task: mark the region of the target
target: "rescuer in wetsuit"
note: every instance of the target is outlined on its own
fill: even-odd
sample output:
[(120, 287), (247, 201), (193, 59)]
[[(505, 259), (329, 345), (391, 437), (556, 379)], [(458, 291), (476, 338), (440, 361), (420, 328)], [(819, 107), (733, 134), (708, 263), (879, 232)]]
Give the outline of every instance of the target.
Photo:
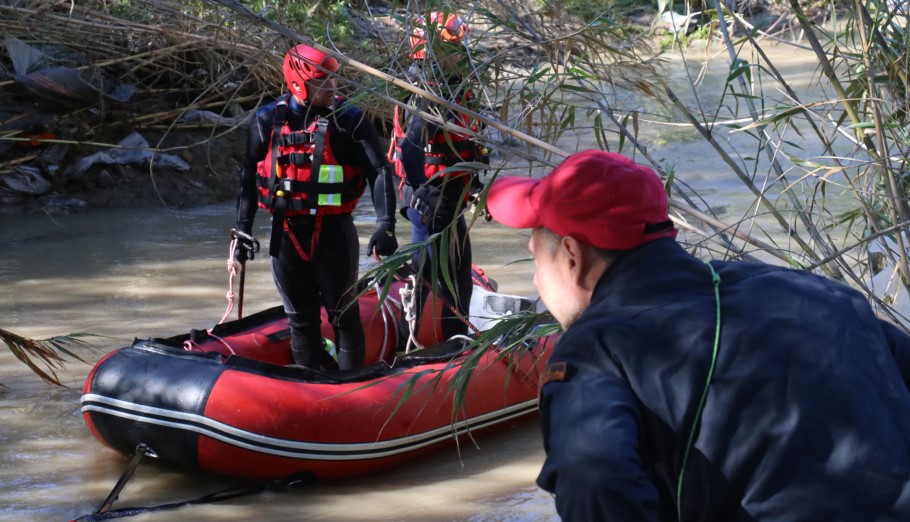
[[(401, 200), (408, 206), (403, 209), (412, 226), (412, 242), (420, 242), (450, 227), (447, 259), (438, 259), (444, 236), (438, 236), (429, 247), (427, 260), (415, 259), (415, 265), (421, 268), (422, 277), (448, 305), (440, 309), (442, 335), (445, 339), (468, 332), (467, 320), (472, 293), (472, 250), (465, 219), (461, 215), (469, 195), (479, 193), (483, 187), (474, 170), (451, 171), (450, 167), (463, 162), (487, 162), (479, 144), (471, 140), (468, 132), (463, 134), (440, 127), (413, 114), (405, 127), (401, 124), (396, 106), (393, 157), (396, 174), (402, 178)], [(457, 68), (465, 63), (464, 43), (467, 25), (456, 13), (436, 11), (430, 13), (427, 20), (419, 19), (411, 38), (411, 56), (415, 62), (408, 74), (418, 81), (423, 68), (432, 68), (436, 64), (444, 77), (441, 82), (427, 81), (428, 85), (441, 91), (440, 95), (459, 105), (471, 108), (474, 93), (465, 86)], [(479, 123), (461, 114), (441, 107), (436, 109), (451, 124), (477, 133)], [(429, 292), (427, 286), (421, 286), (416, 311), (419, 317)], [(428, 111), (427, 101), (418, 98), (418, 111)], [(435, 57), (433, 64), (425, 64), (429, 49), (433, 50), (431, 57)], [(435, 282), (433, 276), (433, 257), (438, 264)], [(449, 288), (444, 271), (448, 272), (454, 291)], [(427, 33), (432, 35), (428, 42)]]
[[(356, 304), (358, 271), (358, 236), (351, 213), (369, 183), (377, 218), (377, 229), (369, 241), (367, 255), (391, 255), (398, 247), (394, 232), (395, 195), (389, 167), (373, 125), (360, 109), (335, 96), (335, 74), (340, 64), (332, 57), (303, 44), (293, 47), (285, 56), (283, 71), (290, 93), (258, 109), (251, 123), (240, 183), (236, 228), (249, 235), (258, 206), (272, 213), (272, 231), (270, 244), (271, 270), (289, 322), (293, 359), (296, 364), (313, 368), (331, 366), (322, 338), (320, 309), (323, 305), (335, 330), (339, 369), (349, 369), (362, 365), (364, 357), (364, 335), (359, 308)], [(248, 257), (243, 248), (236, 250), (235, 261), (242, 264)]]

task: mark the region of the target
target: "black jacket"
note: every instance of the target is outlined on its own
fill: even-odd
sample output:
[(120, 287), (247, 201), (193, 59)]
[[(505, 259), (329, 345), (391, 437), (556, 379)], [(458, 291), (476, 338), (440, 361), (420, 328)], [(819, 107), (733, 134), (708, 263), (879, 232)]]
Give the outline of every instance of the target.
[[(370, 187), (377, 219), (386, 219), (394, 223), (395, 217), (396, 198), (390, 169), (376, 130), (370, 121), (360, 109), (350, 104), (321, 109), (299, 104), (291, 96), (289, 104), (288, 124), (295, 130), (306, 129), (314, 119), (326, 116), (329, 120), (330, 143), (333, 155), (342, 164), (358, 166), (362, 168)], [(249, 233), (257, 210), (257, 163), (266, 157), (270, 143), (275, 114), (276, 101), (258, 108), (251, 122), (246, 151), (241, 173), (238, 203), (237, 227)]]
[[(681, 501), (682, 521), (910, 521), (910, 336), (877, 318), (862, 295), (841, 284), (807, 273), (759, 264), (711, 262), (719, 274), (721, 328), (715, 368), (683, 477)], [(561, 337), (549, 364), (566, 362), (567, 378), (544, 385), (541, 397), (542, 422), (547, 459), (537, 481), (542, 488), (556, 494), (557, 511), (566, 520), (603, 521), (676, 520), (677, 491), (684, 456), (712, 361), (718, 312), (709, 268), (669, 238), (640, 246), (612, 265), (598, 283), (591, 305)]]

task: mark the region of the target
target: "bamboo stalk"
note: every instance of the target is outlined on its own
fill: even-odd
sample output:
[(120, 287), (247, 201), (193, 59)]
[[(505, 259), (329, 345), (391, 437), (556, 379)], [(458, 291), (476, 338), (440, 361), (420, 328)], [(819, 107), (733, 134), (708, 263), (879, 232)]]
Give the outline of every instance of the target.
[[(889, 212), (893, 223), (899, 222), (898, 215), (900, 215), (900, 221), (908, 221), (905, 205), (897, 197), (899, 191), (890, 162), (887, 146), (884, 140), (884, 131), (877, 99), (874, 80), (872, 76), (872, 66), (869, 56), (869, 43), (867, 38), (865, 18), (858, 23), (863, 52), (862, 53), (869, 96), (869, 101), (874, 122), (880, 155), (878, 160), (880, 175), (884, 178), (887, 194), (890, 201)], [(908, 263), (903, 232), (899, 229), (895, 235), (898, 246), (898, 268), (904, 286), (910, 290), (910, 269)], [(855, 7), (858, 13), (862, 13), (864, 8), (859, 1), (855, 0)]]
[[(823, 239), (815, 226), (808, 217), (801, 203), (791, 191), (785, 191), (801, 222), (815, 242), (825, 253), (830, 253), (832, 249), (828, 243)], [(771, 145), (771, 140), (765, 128), (761, 127), (757, 130), (760, 137), (760, 148), (764, 150), (778, 179), (782, 179), (786, 184), (786, 175)], [(724, 7), (719, 0), (714, 0), (714, 5), (720, 21), (719, 25), (731, 62), (735, 62), (737, 56), (727, 28), (724, 12)], [(810, 257), (817, 258), (815, 251), (794, 231), (790, 234), (803, 248)], [(744, 100), (749, 110), (750, 116), (753, 121), (758, 121), (759, 117), (752, 96), (746, 96)], [(825, 265), (821, 267), (832, 277), (836, 279), (843, 279), (843, 275), (839, 269)], [(737, 79), (743, 92), (750, 94), (750, 90), (745, 83), (744, 75), (740, 74)], [(765, 199), (761, 199), (768, 209), (769, 202)], [(785, 225), (785, 231), (791, 228)]]
[[(348, 66), (422, 97), (434, 103), (463, 114), (470, 118), (481, 122), (503, 133), (525, 141), (550, 152), (562, 156), (567, 156), (567, 153), (537, 138), (519, 132), (503, 124), (484, 115), (465, 108), (405, 81), (401, 80), (319, 44), (304, 36), (282, 25), (260, 16), (234, 0), (208, 0), (233, 10), (238, 13), (256, 20), (281, 34), (301, 43), (305, 43), (326, 54), (332, 56), (338, 60), (339, 64)], [(413, 108), (403, 102), (389, 98), (392, 102), (410, 112), (415, 112)]]
[[(859, 117), (829, 60), (825, 51), (814, 32), (813, 26), (804, 13), (797, 0), (790, 0), (792, 11), (805, 32), (805, 36), (808, 40), (818, 59), (823, 72), (842, 101), (846, 113), (854, 125), (861, 123), (861, 119)], [(862, 141), (866, 141), (860, 128), (856, 132), (858, 140)]]
[(733, 159), (713, 137), (710, 132), (696, 119), (669, 86), (665, 86), (665, 92), (670, 100), (680, 109), (690, 122), (702, 136), (715, 150), (725, 162), (756, 197), (763, 207), (771, 213), (783, 230), (788, 231), (790, 237), (794, 239), (811, 258), (817, 259), (817, 255), (805, 241), (792, 228), (787, 221), (767, 198), (754, 184), (745, 172), (743, 172)]

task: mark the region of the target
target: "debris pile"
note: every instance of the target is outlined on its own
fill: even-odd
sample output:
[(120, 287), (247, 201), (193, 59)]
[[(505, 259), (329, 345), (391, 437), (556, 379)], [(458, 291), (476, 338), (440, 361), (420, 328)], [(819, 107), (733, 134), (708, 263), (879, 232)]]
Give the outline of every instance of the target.
[[(288, 44), (265, 29), (253, 25), (241, 27), (234, 19), (212, 11), (210, 21), (185, 12), (183, 2), (52, 2), (31, 1), (0, 5), (0, 118), (0, 213), (33, 208), (82, 208), (86, 201), (65, 196), (128, 181), (128, 169), (152, 174), (167, 169), (182, 172), (191, 169), (186, 158), (199, 154), (197, 149), (233, 132), (241, 136), (250, 111), (264, 99), (278, 94), (282, 52)], [(201, 167), (219, 171), (208, 174), (234, 178), (228, 167), (210, 165)], [(209, 158), (222, 156), (224, 152), (215, 152)]]

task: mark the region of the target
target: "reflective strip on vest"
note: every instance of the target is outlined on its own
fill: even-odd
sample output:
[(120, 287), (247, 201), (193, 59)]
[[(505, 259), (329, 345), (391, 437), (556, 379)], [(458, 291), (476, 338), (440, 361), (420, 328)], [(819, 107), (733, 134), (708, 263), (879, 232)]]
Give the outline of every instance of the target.
[[(337, 165), (324, 165), (320, 165), (318, 180), (321, 183), (337, 184), (340, 190), (344, 183), (343, 170), (341, 166)], [(342, 203), (341, 192), (336, 193), (326, 194), (322, 193), (318, 194), (317, 203), (320, 206), (340, 206)]]

